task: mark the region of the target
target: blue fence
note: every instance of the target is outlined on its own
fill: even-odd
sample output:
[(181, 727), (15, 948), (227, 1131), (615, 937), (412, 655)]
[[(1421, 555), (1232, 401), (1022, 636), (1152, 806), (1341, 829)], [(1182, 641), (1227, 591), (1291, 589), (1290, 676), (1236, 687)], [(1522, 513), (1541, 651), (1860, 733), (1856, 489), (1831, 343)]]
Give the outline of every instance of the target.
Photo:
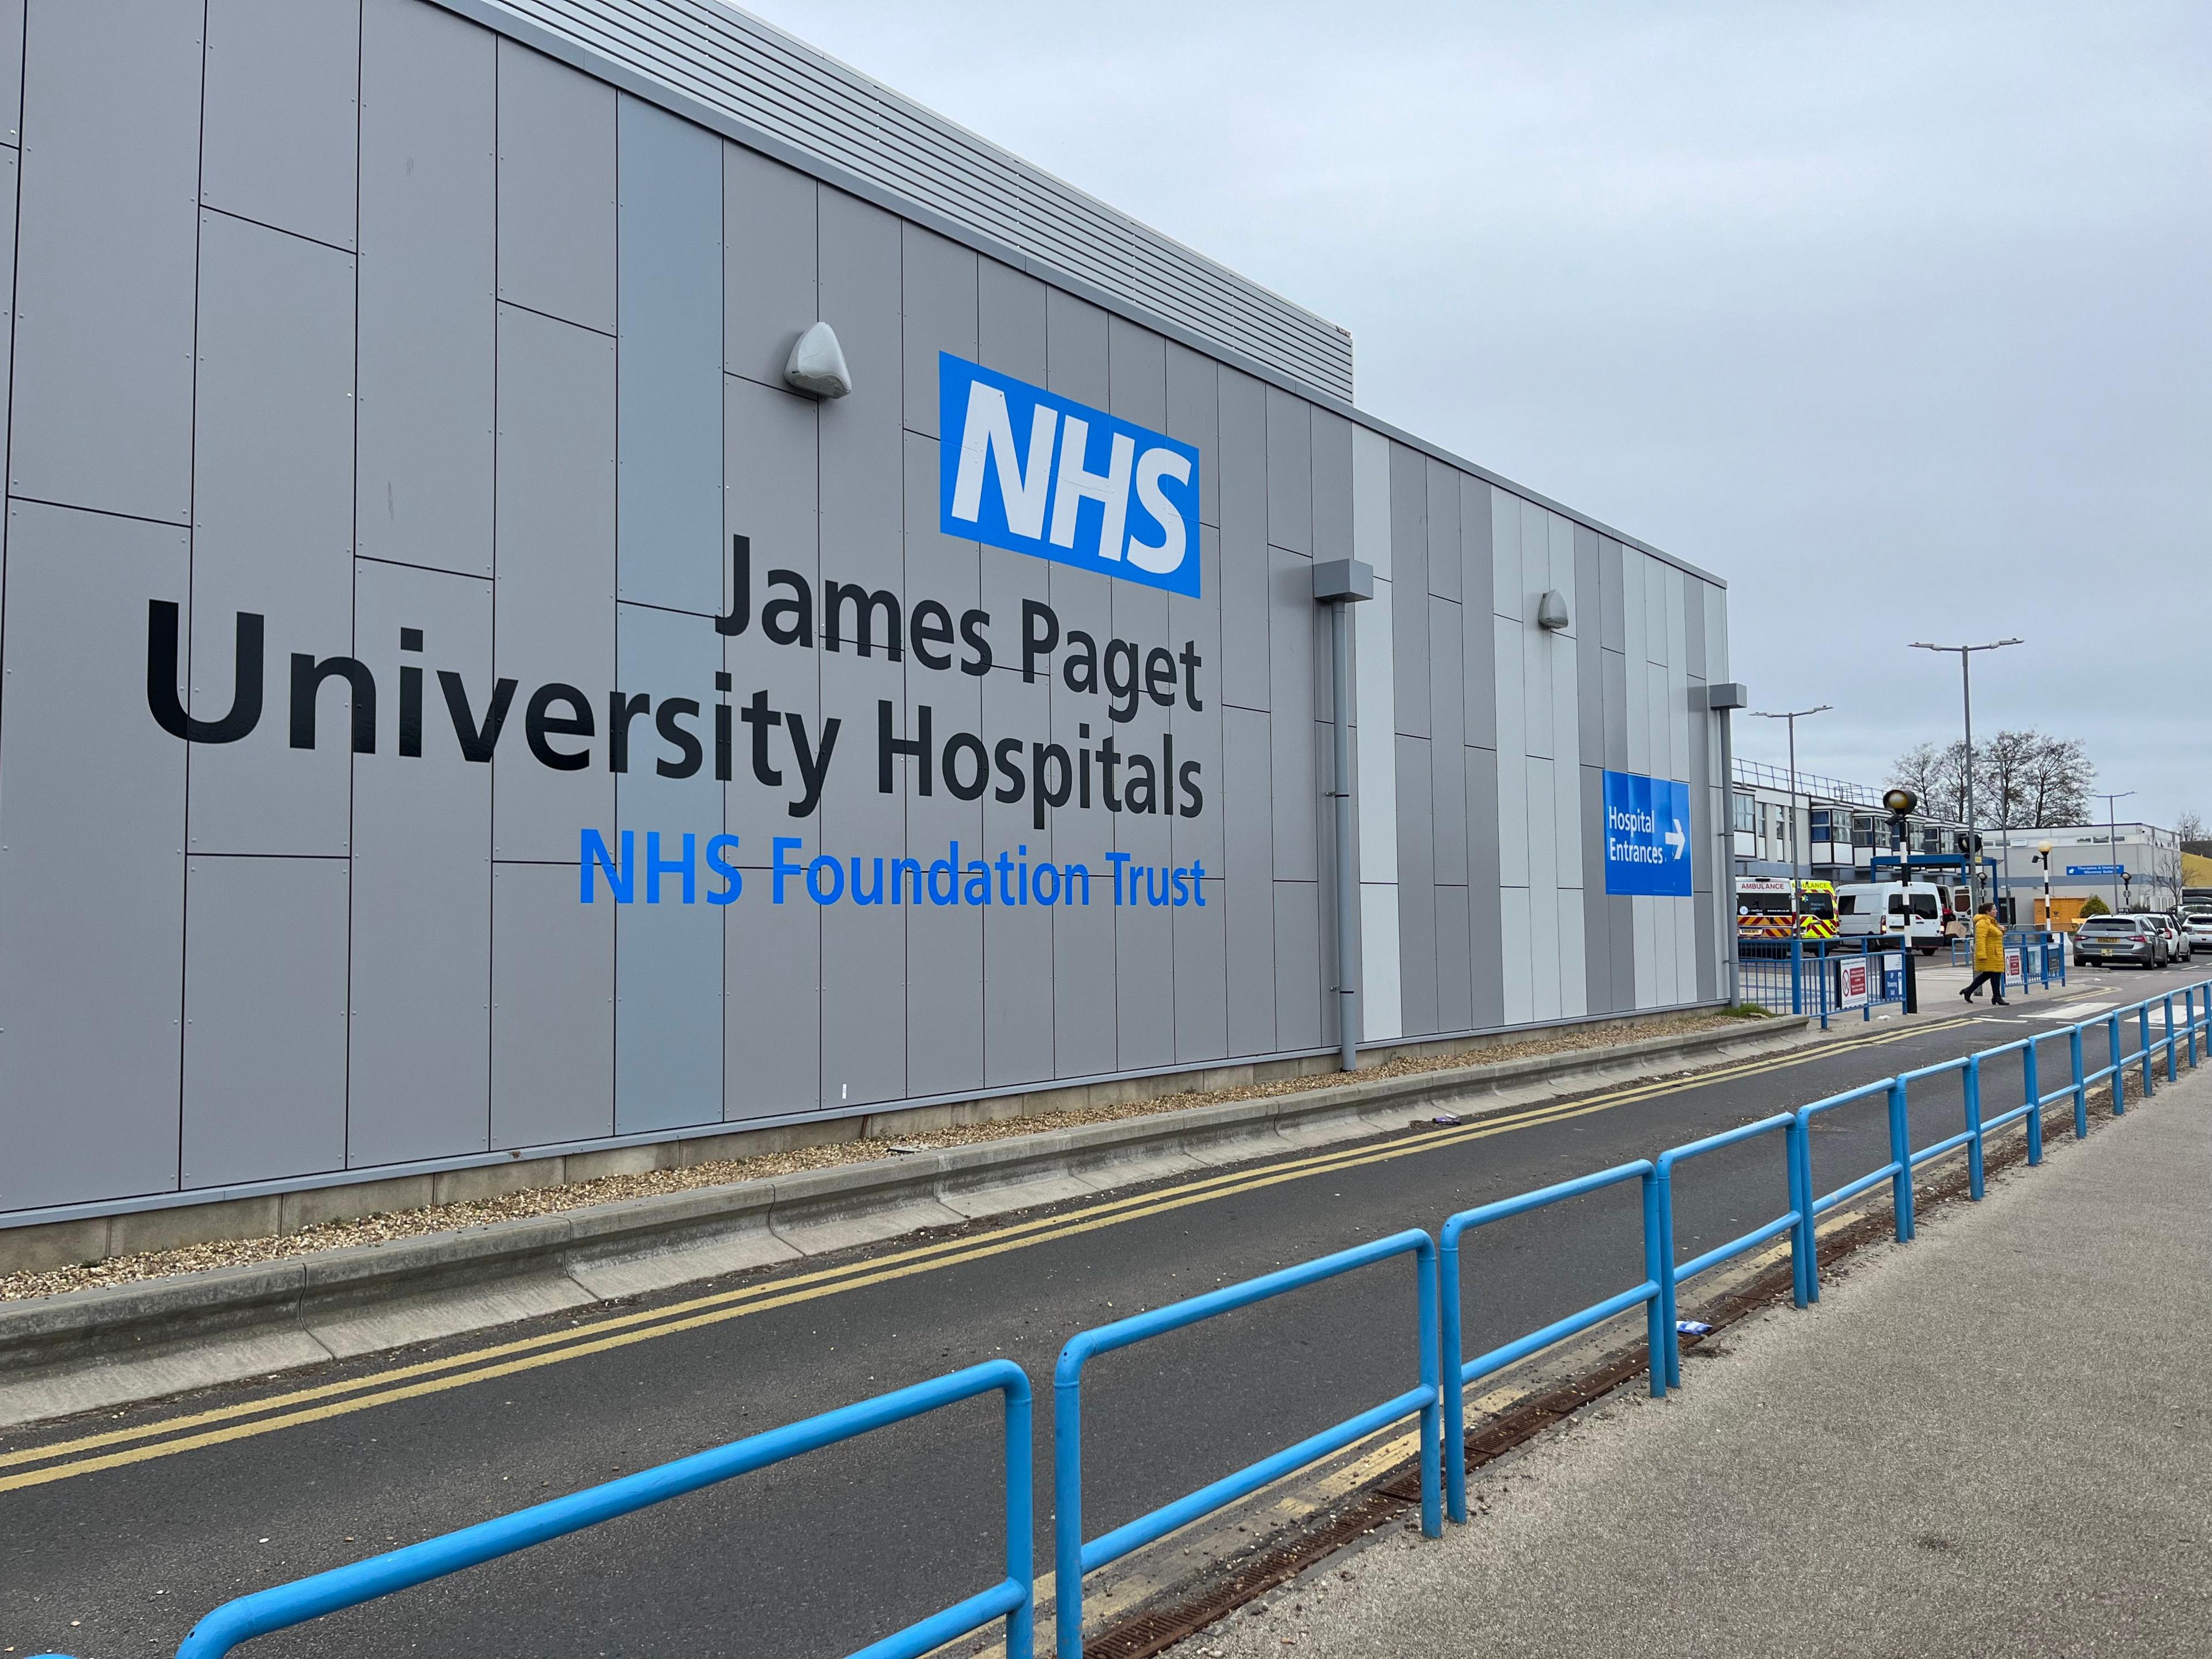
[[(1738, 945), (1740, 999), (1774, 1012), (1814, 1016), (1825, 1030), (1832, 1018), (1856, 1012), (1866, 1021), (1882, 1003), (1903, 1004), (1905, 945), (1896, 934), (1832, 939), (1740, 939)], [(2049, 935), (2008, 937), (2006, 948), (2021, 956), (2021, 975), (2007, 978), (2005, 988), (2025, 995), (2035, 988), (2065, 983), (2067, 968), (2063, 939)], [(1847, 999), (1844, 970), (1852, 963), (1864, 965), (1867, 992), (1863, 1000)], [(1970, 959), (1959, 954), (1959, 940), (1951, 940), (1954, 966)]]
[[(1424, 1532), (1438, 1535), (1444, 1497), (1454, 1521), (1465, 1521), (1465, 1392), (1468, 1386), (1640, 1305), (1644, 1309), (1651, 1393), (1680, 1384), (1677, 1295), (1680, 1284), (1787, 1234), (1796, 1304), (1818, 1300), (1817, 1218), (1887, 1182), (1896, 1238), (1914, 1237), (1913, 1170), (1963, 1151), (1972, 1199), (1983, 1197), (1986, 1137), (2022, 1122), (2031, 1164), (2042, 1162), (2044, 1110), (2070, 1101), (2076, 1139), (2087, 1134), (2087, 1091), (2108, 1081), (2115, 1115), (2125, 1113), (2130, 1069), (2148, 1097), (2161, 1059), (2166, 1081), (2212, 1053), (2212, 980), (1934, 1066), (1918, 1068), (1639, 1160), (1455, 1214), (1443, 1223), (1441, 1248), (1418, 1228), (1079, 1334), (1062, 1348), (1055, 1376), (1054, 1480), (1059, 1652), (1080, 1654), (1084, 1574), (1409, 1417), (1418, 1417)], [(1403, 1255), (1415, 1259), (1417, 1386), (1086, 1543), (1081, 1536), (1082, 1371), (1090, 1358)], [(435, 1538), (226, 1603), (203, 1619), (178, 1650), (178, 1659), (216, 1659), (252, 1638), (348, 1608), (961, 1401), (997, 1391), (1004, 1395), (1006, 1577), (985, 1590), (864, 1649), (852, 1659), (914, 1659), (1003, 1618), (1007, 1659), (1029, 1659), (1033, 1649), (1031, 1386), (1019, 1365), (999, 1358)], [(1641, 1186), (1641, 1280), (1610, 1297), (1469, 1360), (1463, 1356), (1462, 1237), (1484, 1225), (1633, 1181)], [(1778, 1133), (1783, 1140), (1789, 1202), (1781, 1213), (1686, 1262), (1675, 1261), (1674, 1186), (1680, 1168), (1704, 1154)], [(1812, 1120), (1879, 1099), (1887, 1115), (1888, 1158), (1816, 1197), (1809, 1152)], [(1923, 1146), (1911, 1146), (1910, 1108), (1914, 1085), (1959, 1073), (1963, 1127)], [(2019, 1103), (1984, 1116), (1984, 1064), (2018, 1051), (2024, 1083)], [(2057, 1089), (2043, 1088), (2045, 1046), (2065, 1042), (2066, 1079)], [(2090, 1036), (2101, 1029), (2106, 1063), (2086, 1067)], [(2133, 1019), (2141, 1051), (2124, 1054), (2123, 1024)], [(2152, 1036), (2152, 1009), (2160, 1012), (2161, 1035)]]
[[(1054, 1422), (1055, 1547), (1057, 1652), (1080, 1656), (1084, 1575), (1408, 1416), (1419, 1415), (1424, 1533), (1441, 1535), (1437, 1489), (1440, 1457), (1437, 1245), (1424, 1230), (1412, 1230), (1078, 1334), (1063, 1346), (1055, 1371)], [(1418, 1386), (1086, 1543), (1082, 1538), (1080, 1393), (1083, 1369), (1090, 1358), (1404, 1254), (1415, 1257), (1419, 1375)]]
[(240, 1597), (216, 1609), (198, 1623), (178, 1650), (178, 1659), (216, 1659), (252, 1638), (363, 1603), (971, 1397), (996, 1391), (1004, 1395), (1006, 1577), (994, 1586), (866, 1648), (852, 1659), (914, 1659), (1003, 1617), (1008, 1659), (1030, 1659), (1033, 1625), (1030, 1384), (1019, 1365), (998, 1358), (300, 1581)]

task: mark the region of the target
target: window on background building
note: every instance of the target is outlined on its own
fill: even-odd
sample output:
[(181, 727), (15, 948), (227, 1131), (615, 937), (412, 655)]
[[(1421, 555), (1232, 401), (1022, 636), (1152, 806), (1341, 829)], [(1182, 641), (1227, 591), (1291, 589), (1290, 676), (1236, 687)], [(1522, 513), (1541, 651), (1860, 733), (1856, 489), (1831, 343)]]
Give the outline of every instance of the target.
[(1816, 843), (1834, 839), (1832, 830), (1833, 815), (1828, 809), (1811, 809), (1808, 814), (1809, 840)]
[(1757, 799), (1752, 795), (1738, 793), (1733, 795), (1733, 829), (1738, 832), (1756, 835), (1759, 828)]
[(1871, 815), (1860, 814), (1855, 816), (1852, 822), (1852, 842), (1855, 847), (1873, 848), (1883, 843), (1877, 839), (1878, 820)]

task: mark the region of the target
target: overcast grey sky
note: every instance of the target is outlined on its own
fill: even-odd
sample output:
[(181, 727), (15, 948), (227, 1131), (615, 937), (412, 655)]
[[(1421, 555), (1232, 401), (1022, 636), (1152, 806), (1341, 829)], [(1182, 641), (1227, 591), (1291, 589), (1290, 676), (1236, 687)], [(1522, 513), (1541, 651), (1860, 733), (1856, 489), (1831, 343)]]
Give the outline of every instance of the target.
[[(2155, 3), (1559, 5), (1234, 3), (1049, 7), (1028, 0), (757, 0), (751, 10), (1352, 331), (1361, 406), (1725, 577), (1735, 667), (1759, 708), (1837, 706), (1800, 728), (1800, 766), (1879, 786), (1901, 749), (1958, 735), (1957, 661), (1905, 649), (1909, 640), (2029, 641), (1976, 664), (1977, 730), (2032, 724), (2087, 743), (2104, 789), (2136, 789), (2121, 816), (2211, 812), (2212, 574), (2206, 509), (2212, 451), (2212, 4)], [(1779, 726), (1742, 732), (1739, 752), (1780, 762)]]

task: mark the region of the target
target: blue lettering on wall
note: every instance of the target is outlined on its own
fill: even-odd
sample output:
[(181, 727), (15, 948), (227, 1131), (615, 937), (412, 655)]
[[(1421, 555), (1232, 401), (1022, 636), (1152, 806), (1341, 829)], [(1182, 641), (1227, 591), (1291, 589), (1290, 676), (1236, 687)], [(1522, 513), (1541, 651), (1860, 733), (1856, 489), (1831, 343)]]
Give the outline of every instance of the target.
[(940, 532), (1194, 597), (1200, 593), (1199, 453), (1189, 445), (946, 353), (939, 353)]

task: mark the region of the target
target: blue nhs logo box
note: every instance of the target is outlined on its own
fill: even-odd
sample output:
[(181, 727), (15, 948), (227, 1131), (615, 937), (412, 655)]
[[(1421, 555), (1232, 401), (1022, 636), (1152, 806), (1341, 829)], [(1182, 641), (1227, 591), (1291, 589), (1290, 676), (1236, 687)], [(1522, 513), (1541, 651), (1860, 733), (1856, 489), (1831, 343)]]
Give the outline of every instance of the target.
[(1193, 597), (1200, 596), (1199, 453), (1192, 446), (953, 356), (939, 353), (940, 527), (941, 532)]

